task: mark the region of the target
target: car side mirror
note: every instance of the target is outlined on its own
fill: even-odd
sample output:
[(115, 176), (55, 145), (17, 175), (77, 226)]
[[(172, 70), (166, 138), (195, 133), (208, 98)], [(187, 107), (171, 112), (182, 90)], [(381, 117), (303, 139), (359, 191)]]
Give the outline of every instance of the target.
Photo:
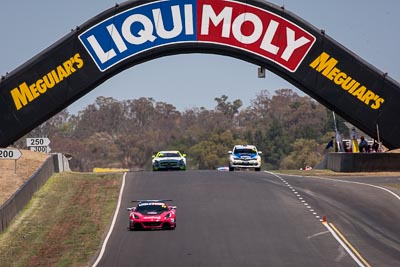
[(232, 154), (233, 152), (232, 151), (228, 151), (228, 154)]
[(186, 154), (182, 154), (183, 158), (184, 157), (188, 156)]
[(258, 151), (259, 156), (260, 155), (264, 153), (262, 151)]
[(176, 211), (177, 207), (178, 206), (171, 206), (171, 209), (175, 209)]
[(135, 210), (137, 208), (135, 207), (131, 207), (126, 209), (129, 211), (130, 211), (130, 212)]

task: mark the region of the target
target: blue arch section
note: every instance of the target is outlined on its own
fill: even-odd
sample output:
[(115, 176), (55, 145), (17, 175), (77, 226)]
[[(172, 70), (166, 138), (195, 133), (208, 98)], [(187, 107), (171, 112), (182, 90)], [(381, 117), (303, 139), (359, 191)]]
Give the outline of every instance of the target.
[(305, 21), (281, 7), (259, 0), (196, 0), (140, 1), (123, 2), (91, 19), (45, 50), (0, 80), (0, 147), (6, 147), (111, 77), (128, 68), (147, 61), (164, 56), (188, 53), (203, 53), (224, 55), (237, 58), (264, 67), (285, 79), (371, 136), (377, 138), (377, 125), (379, 129), (380, 138), (388, 148), (400, 148), (400, 125), (396, 116), (400, 113), (400, 105), (396, 104), (400, 96), (400, 87), (398, 83)]

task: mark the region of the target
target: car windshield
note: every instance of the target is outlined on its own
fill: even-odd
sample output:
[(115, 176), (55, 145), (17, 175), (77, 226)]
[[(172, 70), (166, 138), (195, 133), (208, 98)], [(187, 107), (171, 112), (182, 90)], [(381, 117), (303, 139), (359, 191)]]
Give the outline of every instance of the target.
[(257, 154), (257, 151), (255, 149), (245, 148), (237, 148), (234, 150), (234, 154)]
[(167, 152), (169, 153), (160, 153), (159, 152), (158, 157), (179, 157), (181, 156), (177, 153), (171, 152)]
[(140, 203), (136, 208), (136, 210), (135, 211), (142, 214), (160, 214), (168, 210), (168, 208), (166, 204), (164, 203)]

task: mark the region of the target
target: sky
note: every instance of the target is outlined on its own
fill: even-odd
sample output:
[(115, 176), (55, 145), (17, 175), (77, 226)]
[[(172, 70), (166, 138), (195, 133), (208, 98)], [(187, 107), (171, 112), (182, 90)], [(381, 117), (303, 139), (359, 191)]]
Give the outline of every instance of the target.
[[(215, 98), (227, 94), (229, 102), (241, 98), (244, 107), (250, 106), (251, 102), (263, 89), (272, 94), (278, 89), (287, 88), (292, 89), (302, 96), (304, 93), (272, 72), (266, 72), (266, 79), (257, 78), (258, 66), (234, 58), (216, 55), (202, 54), (190, 54), (188, 55), (174, 55), (146, 62), (124, 71), (108, 80), (68, 107), (68, 111), (74, 114), (93, 103), (98, 96), (112, 97), (118, 100), (137, 99), (141, 97), (152, 97), (158, 102), (164, 102), (174, 105), (180, 112), (196, 107), (215, 108), (216, 104)], [(320, 29), (324, 29), (325, 33), (397, 81), (400, 81), (400, 33), (398, 29), (400, 25), (400, 1), (396, 0), (334, 0), (271, 0), (272, 3), (283, 7)], [(4, 1), (0, 1), (0, 75), (5, 75), (24, 63), (63, 37), (76, 27), (119, 2), (114, 0), (18, 0)]]

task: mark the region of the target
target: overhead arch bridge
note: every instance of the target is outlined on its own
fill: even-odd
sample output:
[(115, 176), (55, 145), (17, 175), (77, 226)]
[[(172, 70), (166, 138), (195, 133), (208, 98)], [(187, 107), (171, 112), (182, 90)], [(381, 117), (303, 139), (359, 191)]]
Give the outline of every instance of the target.
[(265, 68), (283, 78), (369, 135), (377, 139), (377, 125), (382, 143), (389, 148), (400, 148), (400, 124), (397, 116), (400, 112), (400, 89), (398, 83), (341, 45), (318, 29), (283, 8), (261, 0), (201, 0), (139, 1), (125, 2), (107, 10), (78, 27), (54, 44), (1, 79), (0, 84), (0, 147), (6, 147), (74, 102), (111, 77), (124, 70), (138, 64), (164, 56), (189, 53), (200, 53), (217, 54), (237, 58)]

